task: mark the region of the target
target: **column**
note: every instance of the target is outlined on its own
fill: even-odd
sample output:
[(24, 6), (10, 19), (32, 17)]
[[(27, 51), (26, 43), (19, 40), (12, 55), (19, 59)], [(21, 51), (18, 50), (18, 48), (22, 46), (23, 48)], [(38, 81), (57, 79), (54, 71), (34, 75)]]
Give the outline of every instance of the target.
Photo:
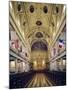
[(15, 73), (18, 73), (18, 60), (16, 58), (15, 63)]

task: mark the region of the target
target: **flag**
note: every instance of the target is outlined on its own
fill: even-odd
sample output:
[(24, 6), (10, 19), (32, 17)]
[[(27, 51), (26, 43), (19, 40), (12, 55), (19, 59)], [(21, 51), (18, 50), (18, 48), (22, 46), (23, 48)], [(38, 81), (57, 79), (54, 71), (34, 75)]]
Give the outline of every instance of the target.
[(19, 40), (15, 40), (15, 48), (18, 49), (19, 47)]
[(64, 40), (59, 39), (59, 48), (63, 48), (64, 46)]

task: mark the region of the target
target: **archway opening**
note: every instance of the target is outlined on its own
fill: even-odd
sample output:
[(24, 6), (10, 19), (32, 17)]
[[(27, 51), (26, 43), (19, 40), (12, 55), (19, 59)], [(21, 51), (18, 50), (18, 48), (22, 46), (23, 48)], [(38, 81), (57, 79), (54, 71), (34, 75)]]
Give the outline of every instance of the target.
[(47, 44), (42, 41), (37, 41), (33, 43), (31, 47), (31, 58), (33, 65), (33, 69), (36, 70), (42, 70), (47, 69), (47, 65), (48, 57), (48, 49)]

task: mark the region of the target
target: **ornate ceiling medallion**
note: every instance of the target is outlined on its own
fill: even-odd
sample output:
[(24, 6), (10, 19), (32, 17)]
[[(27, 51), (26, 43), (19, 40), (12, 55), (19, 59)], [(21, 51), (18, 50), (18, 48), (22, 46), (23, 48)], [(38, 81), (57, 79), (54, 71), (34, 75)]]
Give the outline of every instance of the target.
[(40, 32), (37, 32), (36, 35), (37, 38), (42, 38), (43, 36), (44, 35)]
[(42, 26), (42, 22), (40, 21), (36, 21), (36, 25), (40, 26), (41, 24)]

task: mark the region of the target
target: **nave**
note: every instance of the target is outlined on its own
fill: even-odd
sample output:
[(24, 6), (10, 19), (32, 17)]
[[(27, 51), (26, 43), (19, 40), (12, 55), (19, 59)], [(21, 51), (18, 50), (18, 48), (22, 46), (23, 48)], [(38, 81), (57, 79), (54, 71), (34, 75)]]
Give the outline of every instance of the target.
[(36, 2), (38, 3), (32, 2), (14, 1), (9, 1), (9, 88), (23, 88), (42, 87), (58, 86), (62, 86), (66, 85), (66, 5), (64, 4), (43, 3)]

